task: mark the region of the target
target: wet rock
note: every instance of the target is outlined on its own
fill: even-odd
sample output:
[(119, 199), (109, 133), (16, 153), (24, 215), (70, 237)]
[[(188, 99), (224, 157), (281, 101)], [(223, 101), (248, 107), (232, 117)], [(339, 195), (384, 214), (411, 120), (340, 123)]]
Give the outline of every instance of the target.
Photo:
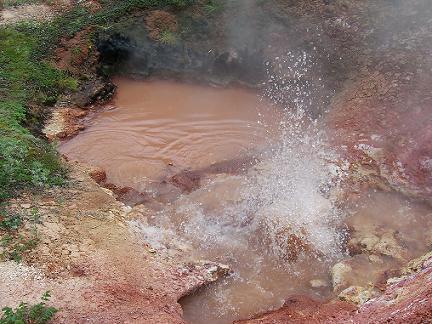
[(181, 298), (192, 293), (197, 289), (201, 287), (215, 282), (219, 279), (230, 274), (231, 270), (229, 266), (219, 263), (203, 260), (201, 260), (196, 262), (188, 264), (178, 270), (178, 272), (182, 277), (187, 276), (186, 287), (187, 287), (182, 293)]
[[(124, 24), (116, 26), (108, 30), (100, 31), (97, 36), (97, 48), (100, 54), (101, 62), (101, 69), (113, 74), (119, 71), (126, 74), (130, 73), (144, 77), (153, 76), (158, 76), (197, 80), (220, 85), (226, 85), (230, 83), (242, 83), (252, 86), (257, 86), (264, 79), (265, 73), (264, 57), (261, 49), (266, 45), (254, 43), (244, 47), (234, 43), (220, 42), (217, 35), (211, 32), (207, 19), (200, 19), (196, 17), (183, 17), (191, 27), (186, 33), (176, 33), (177, 27), (176, 20), (181, 20), (167, 12), (156, 11), (146, 17), (146, 24), (143, 24), (142, 19), (130, 19)], [(162, 32), (169, 32), (171, 37), (168, 41), (162, 38)], [(168, 22), (168, 28), (160, 25), (161, 21)], [(208, 41), (213, 38), (212, 42)]]
[(107, 178), (106, 172), (104, 170), (100, 168), (95, 168), (97, 169), (91, 170), (89, 174), (91, 178), (99, 184), (101, 184), (105, 182)]
[(362, 287), (375, 286), (382, 288), (382, 284), (392, 272), (390, 269), (396, 269), (401, 266), (401, 262), (390, 257), (386, 256), (374, 256), (371, 261), (371, 255), (365, 254), (359, 254), (342, 261), (334, 266), (331, 272), (332, 276), (333, 288), (336, 293), (338, 293), (347, 288), (353, 286), (358, 286)]
[(396, 236), (398, 234), (394, 231), (390, 230), (383, 233), (381, 235), (377, 233), (377, 229), (370, 229), (371, 232), (363, 230), (354, 233), (352, 238), (348, 241), (348, 248), (351, 254), (352, 255), (359, 254), (365, 252), (375, 255), (382, 255), (389, 256), (402, 261), (406, 260), (406, 249), (402, 247), (401, 243), (399, 241)]
[(180, 189), (184, 192), (188, 192), (189, 193), (199, 188), (200, 186), (201, 174), (197, 172), (185, 170), (175, 175), (169, 179), (169, 182)]
[(335, 291), (339, 291), (348, 284), (349, 280), (349, 278), (348, 277), (352, 275), (352, 270), (353, 270), (350, 265), (349, 265), (344, 262), (339, 262), (333, 266), (331, 271), (333, 290)]
[(287, 237), (283, 242), (280, 242), (282, 246), (286, 247), (285, 248), (285, 252), (282, 258), (290, 262), (295, 262), (298, 258), (301, 253), (312, 253), (312, 250), (309, 244), (305, 238), (299, 235), (290, 233)]
[(81, 130), (85, 129), (85, 126), (82, 122), (82, 118), (88, 114), (88, 111), (76, 108), (69, 108), (61, 107), (60, 102), (53, 113), (52, 117), (45, 126), (43, 130), (45, 134), (50, 140), (61, 139), (65, 139), (70, 138), (78, 134)]
[(104, 187), (112, 191), (115, 195), (118, 200), (129, 206), (133, 206), (140, 205), (148, 203), (152, 201), (151, 197), (147, 193), (142, 193), (133, 188), (129, 187), (122, 187), (120, 188), (113, 184), (108, 183), (104, 183)]
[[(430, 253), (420, 258), (412, 261), (413, 269), (407, 269), (409, 274), (391, 281), (386, 286), (382, 295), (378, 295), (374, 289), (357, 286), (351, 286), (340, 293), (339, 298), (351, 301), (331, 301), (327, 303), (318, 302), (302, 296), (291, 297), (285, 303), (283, 307), (248, 320), (238, 321), (234, 323), (253, 324), (294, 323), (370, 323), (429, 323), (432, 318), (432, 254)], [(359, 305), (358, 309), (353, 302)]]
[(381, 253), (379, 254), (390, 256), (400, 260), (405, 260), (404, 254), (404, 250), (400, 245), (396, 239), (395, 237), (395, 233), (393, 232), (387, 232), (383, 234), (378, 243), (374, 246), (372, 251), (374, 252)]
[(86, 82), (82, 85), (80, 89), (76, 94), (72, 96), (72, 100), (75, 104), (81, 108), (85, 108), (92, 104), (96, 102), (103, 102), (109, 100), (112, 96), (114, 94), (115, 88), (114, 84), (108, 81), (101, 79), (97, 79)]
[(324, 280), (322, 279), (314, 279), (309, 282), (311, 287), (314, 288), (321, 288), (328, 287), (328, 283)]
[(395, 280), (390, 280), (383, 294), (380, 296), (371, 300), (360, 307), (357, 313), (352, 317), (352, 321), (359, 323), (367, 322), (373, 319), (373, 322), (380, 323), (428, 323), (432, 318), (432, 257), (430, 253), (423, 257), (412, 262), (412, 265), (417, 264), (412, 269), (410, 273)]
[(412, 273), (417, 272), (428, 267), (432, 267), (432, 251), (420, 257), (409, 262), (407, 266), (402, 269), (402, 273), (406, 275)]
[(359, 243), (363, 247), (368, 251), (372, 251), (375, 246), (380, 242), (380, 238), (373, 234), (371, 234), (361, 239)]
[(352, 286), (345, 289), (341, 292), (339, 293), (338, 298), (344, 301), (346, 301), (359, 305), (363, 304), (374, 297), (378, 294), (375, 290), (371, 288), (367, 288), (356, 286)]

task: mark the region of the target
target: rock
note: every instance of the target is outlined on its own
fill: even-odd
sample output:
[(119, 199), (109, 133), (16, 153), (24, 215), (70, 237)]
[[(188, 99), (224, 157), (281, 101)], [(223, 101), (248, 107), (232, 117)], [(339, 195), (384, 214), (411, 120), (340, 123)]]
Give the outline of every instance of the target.
[(368, 251), (372, 251), (372, 250), (376, 244), (380, 241), (379, 237), (373, 234), (370, 234), (370, 235), (363, 238), (360, 242), (361, 246), (365, 248)]
[(348, 276), (351, 275), (353, 269), (347, 264), (342, 261), (338, 263), (333, 266), (331, 271), (333, 290), (337, 291), (341, 289), (341, 287), (346, 286), (348, 281)]
[[(265, 70), (263, 50), (266, 45), (255, 42), (246, 47), (241, 44), (213, 41), (210, 48), (208, 39), (219, 33), (212, 33), (211, 29), (216, 30), (216, 25), (211, 28), (208, 24), (208, 19), (201, 19), (197, 18), (190, 21), (191, 27), (187, 34), (176, 32), (177, 26), (175, 19), (171, 14), (166, 14), (159, 11), (148, 15), (145, 26), (141, 20), (137, 21), (131, 18), (127, 25), (98, 32), (96, 40), (96, 45), (99, 53), (102, 69), (115, 73), (121, 70), (125, 75), (130, 73), (145, 77), (152, 75), (157, 76), (166, 76), (185, 79), (193, 79), (219, 85), (225, 85), (235, 82), (240, 82), (252, 86), (258, 86), (265, 77)], [(173, 36), (171, 41), (164, 41), (161, 36), (164, 31), (169, 33)], [(168, 27), (159, 25), (161, 21), (168, 22)]]
[(328, 287), (328, 283), (325, 280), (321, 279), (314, 279), (310, 281), (309, 282), (311, 287), (314, 288), (321, 288)]
[(106, 172), (104, 170), (100, 168), (95, 168), (97, 169), (91, 170), (89, 174), (91, 178), (99, 184), (101, 184), (105, 182), (107, 178)]
[(417, 272), (427, 267), (428, 267), (432, 268), (432, 251), (420, 257), (409, 262), (407, 266), (406, 267), (402, 269), (402, 273), (405, 274), (409, 274), (415, 272)]
[(142, 193), (133, 188), (129, 187), (124, 187), (120, 188), (113, 184), (108, 183), (104, 183), (105, 188), (110, 190), (115, 193), (117, 199), (122, 202), (126, 205), (131, 206), (135, 206), (145, 204), (152, 201), (151, 197), (147, 193)]
[(409, 274), (401, 277), (389, 280), (386, 288), (382, 295), (374, 298), (360, 307), (350, 322), (357, 323), (365, 323), (373, 321), (375, 323), (429, 323), (431, 319), (432, 309), (432, 252), (416, 260), (414, 260), (410, 264), (413, 268), (408, 267)]
[(169, 179), (169, 182), (180, 189), (184, 192), (188, 192), (189, 193), (199, 188), (200, 184), (201, 176), (201, 174), (197, 172), (185, 170), (175, 175)]
[(97, 79), (95, 80), (91, 80), (82, 85), (80, 90), (72, 97), (72, 101), (80, 108), (85, 108), (94, 103), (98, 101), (102, 101), (101, 102), (109, 100), (115, 92), (115, 88), (114, 84), (108, 81), (101, 79)]
[(71, 258), (77, 259), (81, 257), (81, 256), (80, 252), (76, 251), (72, 251), (70, 255)]
[(392, 232), (387, 232), (383, 234), (378, 243), (374, 246), (372, 251), (377, 253), (380, 254), (390, 256), (396, 259), (403, 261), (405, 261), (404, 252), (404, 250), (396, 239), (395, 234), (392, 230)]
[[(259, 315), (251, 319), (234, 322), (246, 324), (300, 323), (420, 323), (429, 323), (431, 318), (432, 310), (431, 298), (432, 294), (432, 252), (423, 257), (415, 260), (411, 263), (415, 269), (408, 269), (410, 275), (391, 280), (387, 284), (382, 295), (378, 295), (374, 289), (357, 286), (351, 286), (342, 291), (339, 295), (340, 300), (323, 303), (309, 299), (303, 296), (296, 296), (288, 298), (282, 308)], [(357, 308), (353, 303), (358, 304)]]
[(45, 237), (50, 239), (51, 240), (56, 240), (60, 238), (60, 235), (63, 229), (64, 228), (57, 223), (53, 222), (45, 222), (43, 225), (42, 229)]
[(31, 204), (27, 203), (23, 204), (21, 204), (21, 207), (25, 209), (27, 209), (31, 208)]
[(367, 288), (356, 286), (352, 286), (345, 289), (340, 293), (339, 292), (338, 298), (344, 301), (346, 301), (359, 305), (363, 304), (369, 300), (377, 295), (377, 291), (376, 293), (372, 288)]
[(376, 229), (371, 229), (370, 232), (365, 230), (359, 231), (354, 233), (353, 237), (349, 240), (348, 244), (348, 248), (351, 255), (361, 254), (359, 253), (366, 252), (375, 255), (383, 255), (392, 257), (398, 260), (405, 261), (406, 259), (405, 254), (406, 252), (399, 242), (396, 238), (396, 232), (392, 230), (379, 234)]
[(382, 258), (378, 257), (380, 256), (374, 255), (369, 255), (369, 261), (371, 261), (373, 263), (377, 263), (382, 264), (383, 262)]
[(230, 274), (231, 270), (229, 266), (224, 264), (219, 263), (205, 260), (200, 260), (186, 265), (178, 269), (177, 272), (180, 276), (179, 280), (180, 279), (185, 280), (185, 285), (186, 289), (182, 291), (181, 297), (187, 296), (195, 291), (199, 288), (204, 286), (215, 282), (221, 278)]

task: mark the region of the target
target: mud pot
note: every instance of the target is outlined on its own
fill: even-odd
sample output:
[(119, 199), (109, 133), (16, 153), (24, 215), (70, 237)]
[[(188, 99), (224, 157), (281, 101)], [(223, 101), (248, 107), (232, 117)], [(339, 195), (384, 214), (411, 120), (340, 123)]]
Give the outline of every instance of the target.
[(218, 89), (188, 85), (166, 81), (155, 81), (145, 82), (120, 79), (115, 82), (118, 86), (118, 93), (112, 107), (100, 114), (90, 127), (75, 138), (61, 146), (60, 151), (73, 159), (88, 162), (107, 171), (108, 181), (121, 186), (130, 186), (140, 191), (145, 190), (149, 183), (155, 182), (186, 169), (197, 170), (225, 160), (230, 160), (250, 154), (267, 144), (272, 136), (270, 132), (271, 126), (278, 122), (277, 117), (272, 108), (264, 103), (251, 91), (239, 89)]
[[(140, 206), (146, 217), (129, 220), (130, 233), (143, 238), (162, 255), (172, 256), (184, 252), (193, 260), (206, 259), (229, 265), (232, 273), (215, 284), (193, 292), (179, 301), (183, 308), (185, 321), (189, 323), (228, 323), (281, 307), (289, 295), (305, 295), (322, 301), (335, 296), (348, 287), (378, 284), (384, 271), (398, 268), (411, 259), (427, 252), (431, 226), (431, 207), (390, 192), (367, 191), (360, 193), (353, 203), (341, 204), (343, 178), (347, 167), (339, 158), (336, 150), (327, 144), (325, 126), (307, 120), (300, 110), (292, 113), (251, 91), (239, 88), (222, 89), (164, 81), (138, 81), (116, 79), (118, 90), (114, 101), (92, 120), (85, 131), (60, 146), (60, 151), (70, 159), (100, 167), (107, 172), (107, 182), (119, 187), (130, 187), (141, 193), (158, 194), (157, 190), (177, 190), (175, 186), (169, 187), (167, 180), (180, 175), (193, 183), (196, 170), (200, 170), (198, 183), (163, 204)], [(351, 271), (335, 283), (334, 265), (342, 261)], [(250, 161), (237, 168), (219, 167), (233, 161)]]

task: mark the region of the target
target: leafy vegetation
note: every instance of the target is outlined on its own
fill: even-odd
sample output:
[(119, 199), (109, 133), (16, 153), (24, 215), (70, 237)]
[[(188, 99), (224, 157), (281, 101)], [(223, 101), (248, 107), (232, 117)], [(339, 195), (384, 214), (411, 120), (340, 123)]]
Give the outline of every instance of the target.
[[(21, 261), (24, 254), (35, 247), (39, 241), (39, 237), (36, 224), (40, 222), (40, 217), (37, 209), (32, 209), (30, 215), (25, 216), (14, 212), (11, 212), (5, 208), (0, 210), (0, 259), (7, 260), (13, 260), (17, 262)], [(23, 226), (25, 222), (30, 224), (30, 230)]]
[(5, 8), (10, 7), (22, 5), (28, 4), (32, 4), (41, 2), (41, 0), (4, 0), (3, 3), (3, 5)]
[(209, 14), (213, 14), (221, 10), (222, 10), (223, 6), (222, 2), (219, 0), (209, 0), (204, 6), (205, 11)]
[(0, 324), (45, 324), (50, 322), (58, 311), (59, 310), (54, 307), (47, 306), (47, 302), (48, 302), (51, 296), (49, 290), (43, 294), (39, 303), (34, 305), (30, 305), (27, 303), (21, 302), (19, 306), (15, 309), (8, 307), (2, 308), (3, 314), (0, 320)]
[(11, 260), (17, 262), (21, 262), (24, 253), (31, 250), (37, 246), (39, 239), (36, 231), (33, 231), (30, 237), (28, 238), (23, 235), (19, 235), (15, 237), (11, 235), (4, 235), (0, 240), (0, 247), (4, 250), (0, 255), (3, 260)]
[(177, 39), (176, 34), (170, 31), (169, 31), (166, 30), (161, 32), (159, 39), (160, 42), (167, 45), (173, 45), (176, 43)]
[(0, 229), (8, 231), (15, 230), (16, 230), (21, 226), (23, 221), (23, 217), (21, 215), (14, 213), (10, 213), (6, 211), (1, 212), (6, 216), (1, 216), (0, 219)]
[(45, 62), (31, 60), (32, 51), (36, 44), (35, 39), (11, 28), (2, 28), (0, 32), (0, 95), (1, 99), (0, 104), (0, 201), (9, 197), (17, 190), (27, 186), (43, 187), (47, 185), (62, 183), (65, 172), (58, 159), (55, 150), (48, 144), (33, 135), (23, 126), (27, 123), (34, 127), (43, 122), (30, 113), (30, 105), (49, 105), (53, 103), (62, 89), (68, 77)]

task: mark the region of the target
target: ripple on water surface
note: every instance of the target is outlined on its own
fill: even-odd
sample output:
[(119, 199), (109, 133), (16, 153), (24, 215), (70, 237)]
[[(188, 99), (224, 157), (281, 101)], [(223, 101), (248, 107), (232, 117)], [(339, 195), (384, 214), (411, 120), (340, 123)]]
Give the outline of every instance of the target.
[(59, 150), (71, 158), (101, 167), (107, 172), (109, 182), (122, 186), (130, 186), (142, 191), (149, 182), (158, 180), (168, 172), (187, 168), (194, 169), (205, 167), (213, 163), (235, 158), (265, 144), (270, 137), (269, 129), (276, 129), (275, 125), (279, 122), (276, 109), (260, 99), (254, 92), (243, 89), (221, 89), (163, 81), (152, 81), (146, 82), (121, 79), (116, 81), (118, 88), (113, 109), (100, 113), (88, 128), (73, 139), (63, 144)]
[(222, 324), (249, 317), (257, 313), (281, 306), (286, 298), (293, 294), (304, 294), (316, 298), (327, 298), (333, 294), (329, 269), (340, 259), (346, 258), (344, 228), (353, 228), (350, 239), (381, 238), (383, 255), (378, 258), (380, 262), (371, 263), (366, 252), (349, 258), (354, 270), (349, 279), (352, 285), (367, 286), (373, 275), (379, 275), (381, 270), (400, 266), (402, 261), (389, 257), (388, 243), (400, 241), (402, 257), (407, 260), (426, 252), (430, 240), (431, 216), (429, 207), (412, 202), (397, 195), (372, 192), (361, 199), (350, 213), (336, 207), (331, 194), (325, 194), (325, 188), (332, 188), (335, 175), (334, 168), (329, 161), (338, 160), (314, 123), (302, 124), (302, 117), (282, 120), (279, 109), (262, 100), (253, 92), (242, 89), (219, 89), (161, 81), (143, 82), (117, 79), (118, 90), (113, 109), (100, 113), (86, 130), (60, 147), (61, 151), (71, 158), (102, 167), (107, 171), (108, 181), (120, 186), (130, 186), (143, 191), (149, 183), (184, 169), (199, 169), (224, 160), (237, 159), (272, 145), (271, 153), (243, 173), (235, 175), (218, 174), (193, 192), (179, 196), (176, 200), (151, 213), (147, 221), (131, 220), (130, 227), (159, 252), (185, 251), (193, 259), (207, 259), (229, 264), (235, 274), (180, 300), (186, 321), (195, 324)]

